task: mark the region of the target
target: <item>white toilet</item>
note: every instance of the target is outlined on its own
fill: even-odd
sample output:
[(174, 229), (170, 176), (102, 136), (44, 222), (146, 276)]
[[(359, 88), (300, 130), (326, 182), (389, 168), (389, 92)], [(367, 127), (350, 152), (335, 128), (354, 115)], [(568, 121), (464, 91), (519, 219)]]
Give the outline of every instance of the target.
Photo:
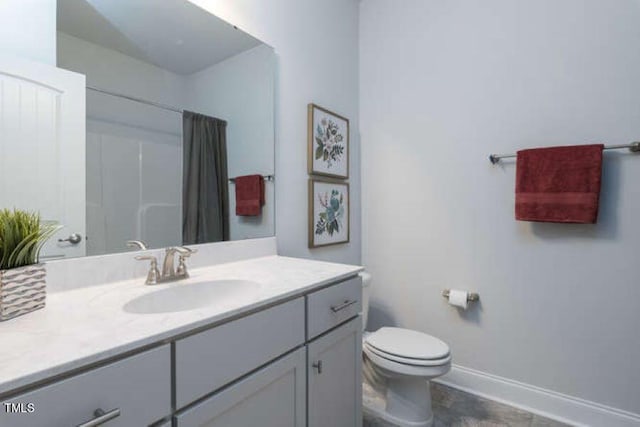
[[(448, 345), (435, 337), (413, 330), (391, 327), (381, 327), (376, 332), (363, 332), (363, 388), (364, 392), (363, 409), (365, 413), (403, 427), (428, 427), (433, 425), (429, 380), (445, 374), (450, 370), (451, 356)], [(368, 273), (361, 273), (363, 285), (363, 325), (366, 326), (369, 303), (369, 288), (371, 277)]]

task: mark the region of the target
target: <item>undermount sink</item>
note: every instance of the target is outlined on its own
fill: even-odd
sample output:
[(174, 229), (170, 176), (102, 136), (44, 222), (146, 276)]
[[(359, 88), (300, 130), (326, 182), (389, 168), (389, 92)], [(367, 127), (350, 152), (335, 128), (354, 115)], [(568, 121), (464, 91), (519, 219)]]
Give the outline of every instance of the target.
[(211, 306), (237, 296), (245, 295), (260, 288), (260, 283), (246, 280), (214, 280), (205, 282), (177, 284), (169, 288), (159, 290), (138, 297), (125, 304), (124, 311), (139, 314), (146, 314), (163, 313), (185, 311)]

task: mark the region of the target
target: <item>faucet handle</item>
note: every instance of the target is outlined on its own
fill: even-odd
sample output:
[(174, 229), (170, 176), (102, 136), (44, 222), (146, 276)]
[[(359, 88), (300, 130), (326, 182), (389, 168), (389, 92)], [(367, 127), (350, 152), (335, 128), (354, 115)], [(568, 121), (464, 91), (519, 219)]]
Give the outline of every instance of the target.
[(186, 262), (186, 258), (190, 257), (192, 254), (197, 252), (198, 250), (185, 247), (177, 247), (175, 252), (178, 252), (179, 258), (179, 263), (175, 274), (181, 277), (188, 278), (189, 274), (187, 270)]
[(160, 273), (157, 266), (158, 262), (156, 256), (146, 255), (139, 256), (135, 256), (135, 260), (150, 260), (150, 267), (145, 284), (149, 285), (158, 284), (158, 278), (160, 277)]

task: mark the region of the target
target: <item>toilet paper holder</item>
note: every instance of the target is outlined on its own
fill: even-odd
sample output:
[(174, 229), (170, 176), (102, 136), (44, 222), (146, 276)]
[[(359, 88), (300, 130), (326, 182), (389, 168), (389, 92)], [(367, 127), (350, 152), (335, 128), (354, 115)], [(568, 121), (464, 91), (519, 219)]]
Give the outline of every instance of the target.
[[(475, 302), (479, 300), (479, 294), (477, 293), (468, 293), (467, 300), (469, 302)], [(442, 291), (442, 296), (448, 299), (450, 294), (450, 289), (446, 289)]]

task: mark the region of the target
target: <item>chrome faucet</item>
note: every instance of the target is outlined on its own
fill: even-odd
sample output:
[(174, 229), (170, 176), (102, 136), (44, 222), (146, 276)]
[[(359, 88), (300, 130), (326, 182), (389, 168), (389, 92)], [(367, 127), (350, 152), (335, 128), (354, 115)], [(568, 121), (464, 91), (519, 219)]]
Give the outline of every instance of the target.
[[(180, 246), (181, 247), (168, 247), (165, 252), (165, 256), (161, 275), (157, 267), (158, 264), (156, 256), (136, 256), (135, 260), (151, 260), (150, 269), (145, 284), (150, 285), (175, 281), (188, 278), (189, 276), (185, 260), (198, 250)], [(174, 269), (175, 254), (178, 254), (178, 267)]]

